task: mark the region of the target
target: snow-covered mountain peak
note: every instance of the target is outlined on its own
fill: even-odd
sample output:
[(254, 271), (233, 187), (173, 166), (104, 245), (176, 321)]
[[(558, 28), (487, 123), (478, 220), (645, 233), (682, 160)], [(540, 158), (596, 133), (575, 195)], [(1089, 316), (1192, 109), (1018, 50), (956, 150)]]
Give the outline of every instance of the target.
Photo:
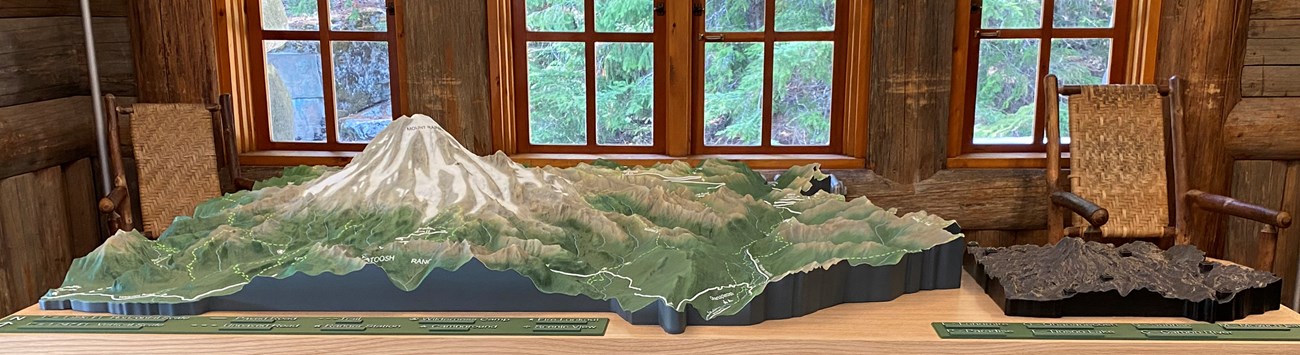
[(343, 208), (363, 205), (396, 207), (407, 206), (420, 208), (427, 219), (452, 206), (460, 207), (463, 212), (471, 213), (488, 210), (518, 214), (524, 213), (522, 194), (526, 189), (530, 193), (562, 192), (569, 182), (536, 169), (526, 168), (507, 159), (491, 159), (478, 156), (461, 145), (433, 119), (424, 115), (398, 118), (375, 137), (362, 153), (340, 171), (312, 182), (306, 187), (303, 202), (314, 207)]

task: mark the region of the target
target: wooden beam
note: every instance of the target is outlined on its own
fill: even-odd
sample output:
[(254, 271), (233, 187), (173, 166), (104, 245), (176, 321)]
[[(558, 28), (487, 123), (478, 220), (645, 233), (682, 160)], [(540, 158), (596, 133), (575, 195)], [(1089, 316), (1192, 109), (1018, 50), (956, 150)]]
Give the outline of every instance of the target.
[(1048, 241), (1048, 234), (1046, 230), (962, 230), (968, 242), (976, 242), (983, 247), (1006, 247), (1016, 245), (1045, 245)]
[(873, 19), (873, 1), (853, 1), (846, 6), (849, 19), (862, 19), (851, 21), (846, 26), (845, 43), (839, 50), (846, 52), (843, 68), (836, 69), (844, 78), (843, 95), (834, 100), (843, 100), (843, 125), (844, 147), (843, 154), (859, 158), (866, 158), (869, 149), (868, 130), (868, 118), (870, 113), (871, 65), (873, 27), (873, 23), (865, 19)]
[(93, 114), (89, 96), (70, 97), (0, 108), (0, 148), (0, 179), (71, 161), (93, 155), (95, 148)]
[[(130, 25), (126, 18), (103, 18), (94, 20), (93, 24), (96, 46), (96, 55), (99, 67), (100, 83), (102, 93), (123, 96), (137, 96), (136, 79), (136, 70), (132, 48), (132, 37), (130, 31)], [(88, 70), (84, 46), (84, 40), (80, 39), (82, 31), (78, 28), (74, 34), (80, 38), (76, 42), (78, 46), (79, 71), (86, 77), (81, 82), (81, 92), (77, 95), (91, 95)]]
[[(1186, 160), (1189, 165), (1187, 180), (1190, 188), (1225, 195), (1229, 192), (1232, 162), (1224, 147), (1223, 125), (1227, 115), (1241, 97), (1241, 72), (1251, 5), (1249, 1), (1221, 0), (1163, 0), (1157, 71), (1157, 79), (1178, 75), (1185, 81), (1184, 104), (1185, 139), (1187, 143)], [(1223, 253), (1222, 235), (1226, 227), (1224, 217), (1192, 208), (1189, 214), (1189, 223), (1183, 227), (1190, 242), (1202, 248), (1212, 257), (1221, 257)]]
[[(39, 17), (52, 17), (56, 16), (79, 17), (81, 13), (80, 2), (68, 0), (6, 0), (0, 2), (0, 18)], [(127, 0), (90, 0), (91, 14), (98, 17), (125, 17), (127, 13)]]
[[(663, 102), (666, 107), (655, 109), (664, 111), (663, 117), (691, 117), (693, 108), (692, 86), (694, 74), (690, 52), (694, 47), (695, 33), (692, 27), (694, 18), (691, 3), (683, 1), (665, 5), (664, 28), (666, 41), (660, 43), (673, 43), (663, 50), (666, 59), (662, 61), (667, 67), (657, 69), (656, 73), (663, 73), (664, 79), (665, 96)], [(693, 143), (690, 138), (692, 130), (692, 120), (668, 119), (663, 126), (665, 132), (655, 134), (666, 134), (670, 138), (665, 140), (665, 154), (672, 156), (688, 156)]]
[(1246, 46), (1245, 59), (1245, 65), (1300, 65), (1300, 46), (1300, 39), (1294, 38), (1255, 38), (1250, 40)]
[[(1279, 233), (1273, 265), (1273, 272), (1283, 278), (1282, 302), (1293, 308), (1300, 307), (1300, 297), (1297, 293), (1297, 283), (1300, 279), (1300, 275), (1297, 271), (1297, 261), (1300, 256), (1300, 227), (1293, 226), (1292, 228), (1282, 229)], [(1280, 209), (1295, 214), (1300, 212), (1300, 161), (1289, 161), (1287, 165), (1287, 170), (1283, 194)]]
[(1300, 107), (1300, 98), (1248, 98), (1241, 101), (1233, 110), (1223, 128), (1223, 135), (1227, 152), (1233, 157), (1240, 159), (1286, 160), (1300, 160), (1300, 115), (1295, 115), (1296, 107)]
[(847, 197), (866, 197), (876, 205), (888, 208), (896, 208), (903, 213), (923, 210), (947, 219), (954, 219), (966, 229), (1046, 229), (1046, 180), (1042, 169), (968, 169), (942, 170), (925, 180), (912, 184), (904, 184), (892, 181), (871, 171), (856, 169), (852, 170), (825, 170), (836, 175), (848, 188)]
[(218, 87), (215, 36), (215, 20), (213, 6), (196, 6), (192, 0), (132, 0), (130, 8), (130, 22), (139, 98), (142, 102), (159, 103), (214, 103)]
[(1249, 38), (1253, 39), (1258, 38), (1300, 38), (1300, 19), (1272, 20), (1265, 20), (1255, 19), (1250, 22), (1249, 34)]
[[(1235, 199), (1273, 209), (1281, 207), (1287, 175), (1287, 163), (1282, 161), (1258, 160), (1235, 161), (1231, 196)], [(1260, 251), (1259, 231), (1264, 228), (1264, 224), (1242, 218), (1229, 218), (1226, 237), (1225, 259), (1234, 262), (1256, 268), (1261, 264), (1256, 261)]]
[(491, 91), (491, 119), (493, 136), (492, 141), (493, 150), (503, 151), (507, 154), (516, 154), (517, 145), (515, 121), (516, 117), (514, 101), (515, 81), (513, 69), (513, 21), (522, 21), (522, 19), (512, 19), (512, 0), (488, 0), (487, 5), (487, 32), (489, 75), (489, 87)]
[(435, 119), (464, 145), (476, 154), (483, 155), (492, 153), (491, 123), (488, 119), (489, 95), (487, 85), (487, 61), (486, 24), (486, 7), (484, 1), (468, 0), (442, 0), (438, 1), (406, 1), (404, 16), (407, 74), (404, 80), (408, 86), (407, 112), (428, 115)]
[(1294, 18), (1300, 18), (1300, 1), (1290, 0), (1253, 0), (1250, 13), (1250, 18), (1257, 19)]
[[(87, 72), (84, 39), (80, 18), (70, 17), (48, 18), (0, 18), (0, 107), (86, 94), (90, 92)], [(94, 20), (102, 86), (106, 92), (133, 94), (135, 81), (129, 48), (130, 38), (124, 18), (102, 18)]]
[(942, 168), (947, 155), (945, 141), (947, 137), (953, 60), (951, 53), (954, 34), (955, 4), (950, 0), (877, 0), (873, 8), (874, 27), (871, 74), (871, 89), (868, 120), (869, 138), (868, 166), (886, 178), (904, 184), (918, 183), (929, 178)]
[(1300, 97), (1300, 66), (1244, 66), (1242, 76), (1242, 97)]

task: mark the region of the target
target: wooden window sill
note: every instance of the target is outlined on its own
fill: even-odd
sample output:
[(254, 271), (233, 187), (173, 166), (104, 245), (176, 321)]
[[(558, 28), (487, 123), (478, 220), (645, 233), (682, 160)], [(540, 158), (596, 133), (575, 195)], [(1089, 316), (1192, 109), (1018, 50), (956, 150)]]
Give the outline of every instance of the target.
[(571, 167), (581, 163), (602, 159), (610, 160), (628, 166), (648, 166), (658, 163), (669, 163), (679, 160), (693, 164), (712, 158), (716, 158), (743, 162), (753, 169), (784, 169), (797, 165), (820, 163), (823, 169), (861, 169), (865, 167), (865, 159), (833, 154), (713, 154), (678, 157), (656, 154), (570, 154), (528, 153), (512, 155), (511, 158), (517, 162), (537, 166)]
[[(1036, 153), (975, 153), (965, 154), (947, 159), (947, 169), (978, 169), (1001, 168), (1035, 168), (1039, 169), (1046, 168), (1046, 153), (1040, 152)], [(1062, 168), (1069, 168), (1070, 152), (1062, 152)]]
[(247, 166), (282, 166), (315, 165), (340, 166), (345, 165), (360, 152), (348, 151), (308, 151), (286, 150), (267, 150), (247, 152), (240, 154), (240, 165)]
[[(865, 167), (865, 159), (835, 154), (720, 154), (677, 157), (655, 154), (565, 154), (531, 153), (514, 155), (510, 158), (517, 162), (534, 166), (572, 167), (584, 162), (588, 163), (601, 158), (631, 166), (636, 165), (649, 166), (655, 163), (669, 163), (678, 159), (694, 164), (707, 159), (716, 158), (744, 162), (754, 169), (784, 169), (796, 165), (819, 163), (823, 169), (860, 169)], [(240, 155), (240, 164), (247, 166), (281, 166), (314, 165), (341, 166), (345, 165), (360, 152), (328, 151), (267, 150), (247, 152)]]

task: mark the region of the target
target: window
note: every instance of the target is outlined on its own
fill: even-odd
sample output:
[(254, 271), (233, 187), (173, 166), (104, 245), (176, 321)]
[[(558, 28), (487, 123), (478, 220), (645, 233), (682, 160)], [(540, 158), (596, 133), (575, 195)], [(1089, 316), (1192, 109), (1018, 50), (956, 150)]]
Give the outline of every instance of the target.
[[(1130, 0), (971, 0), (965, 68), (953, 90), (960, 90), (964, 100), (955, 100), (954, 104), (963, 105), (960, 115), (960, 152), (965, 153), (1004, 152), (1040, 152), (1045, 150), (1044, 123), (1045, 114), (1039, 96), (1042, 91), (1038, 84), (1048, 73), (1056, 74), (1064, 85), (1090, 85), (1126, 82), (1130, 33)], [(1067, 105), (1062, 97), (1061, 101), (1062, 137), (1068, 143)]]
[[(513, 139), (516, 153), (620, 153), (684, 155), (719, 154), (844, 154), (843, 80), (840, 63), (847, 55), (841, 44), (849, 26), (845, 21), (849, 0), (702, 0), (694, 8), (690, 2), (642, 0), (510, 0), (510, 63), (502, 67), (513, 76), (513, 89), (503, 94), (513, 95)], [(690, 18), (682, 23), (692, 28), (688, 36), (672, 35), (673, 11)], [(668, 78), (675, 63), (685, 63), (690, 69), (689, 80), (675, 81)], [(680, 144), (685, 151), (674, 152), (666, 146)], [(667, 96), (681, 95), (685, 100), (669, 102)], [(678, 104), (682, 114), (668, 114)]]
[(252, 98), (255, 116), (254, 129), (257, 150), (317, 150), (334, 151), (359, 150), (394, 118), (394, 109), (400, 109), (398, 86), (392, 77), (397, 74), (396, 35), (392, 3), (384, 0), (250, 0), (248, 28)]

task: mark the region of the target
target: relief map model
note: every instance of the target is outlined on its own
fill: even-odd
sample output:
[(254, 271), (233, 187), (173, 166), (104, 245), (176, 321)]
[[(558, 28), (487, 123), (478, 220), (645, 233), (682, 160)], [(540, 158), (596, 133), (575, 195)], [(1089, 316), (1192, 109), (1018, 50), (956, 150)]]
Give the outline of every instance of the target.
[(285, 169), (285, 176), (261, 182), (254, 190), (230, 194), (200, 204), (192, 217), (181, 216), (155, 241), (133, 231), (117, 233), (89, 255), (75, 260), (62, 286), (47, 293), (42, 300), (118, 303), (180, 303), (236, 293), (256, 277), (283, 279), (298, 274), (350, 274), (370, 264), (381, 267), (396, 287), (410, 292), (434, 269), (455, 270), (475, 258), (490, 270), (512, 270), (530, 279), (539, 291), (617, 301), (626, 311), (635, 311), (659, 301), (680, 312), (691, 306), (707, 319), (737, 313), (769, 284), (792, 274), (824, 268), (846, 261), (851, 265), (894, 265), (904, 258), (960, 237), (943, 229), (953, 222), (919, 212), (899, 216), (860, 197), (847, 202), (843, 196), (820, 192), (808, 197), (800, 193), (823, 176), (813, 165), (792, 167), (771, 184), (741, 163), (710, 159), (693, 167), (683, 162), (631, 168), (602, 161), (566, 169), (524, 167), (500, 153), (482, 158), (468, 151), (427, 115), (396, 119), (345, 168), (300, 167)]

